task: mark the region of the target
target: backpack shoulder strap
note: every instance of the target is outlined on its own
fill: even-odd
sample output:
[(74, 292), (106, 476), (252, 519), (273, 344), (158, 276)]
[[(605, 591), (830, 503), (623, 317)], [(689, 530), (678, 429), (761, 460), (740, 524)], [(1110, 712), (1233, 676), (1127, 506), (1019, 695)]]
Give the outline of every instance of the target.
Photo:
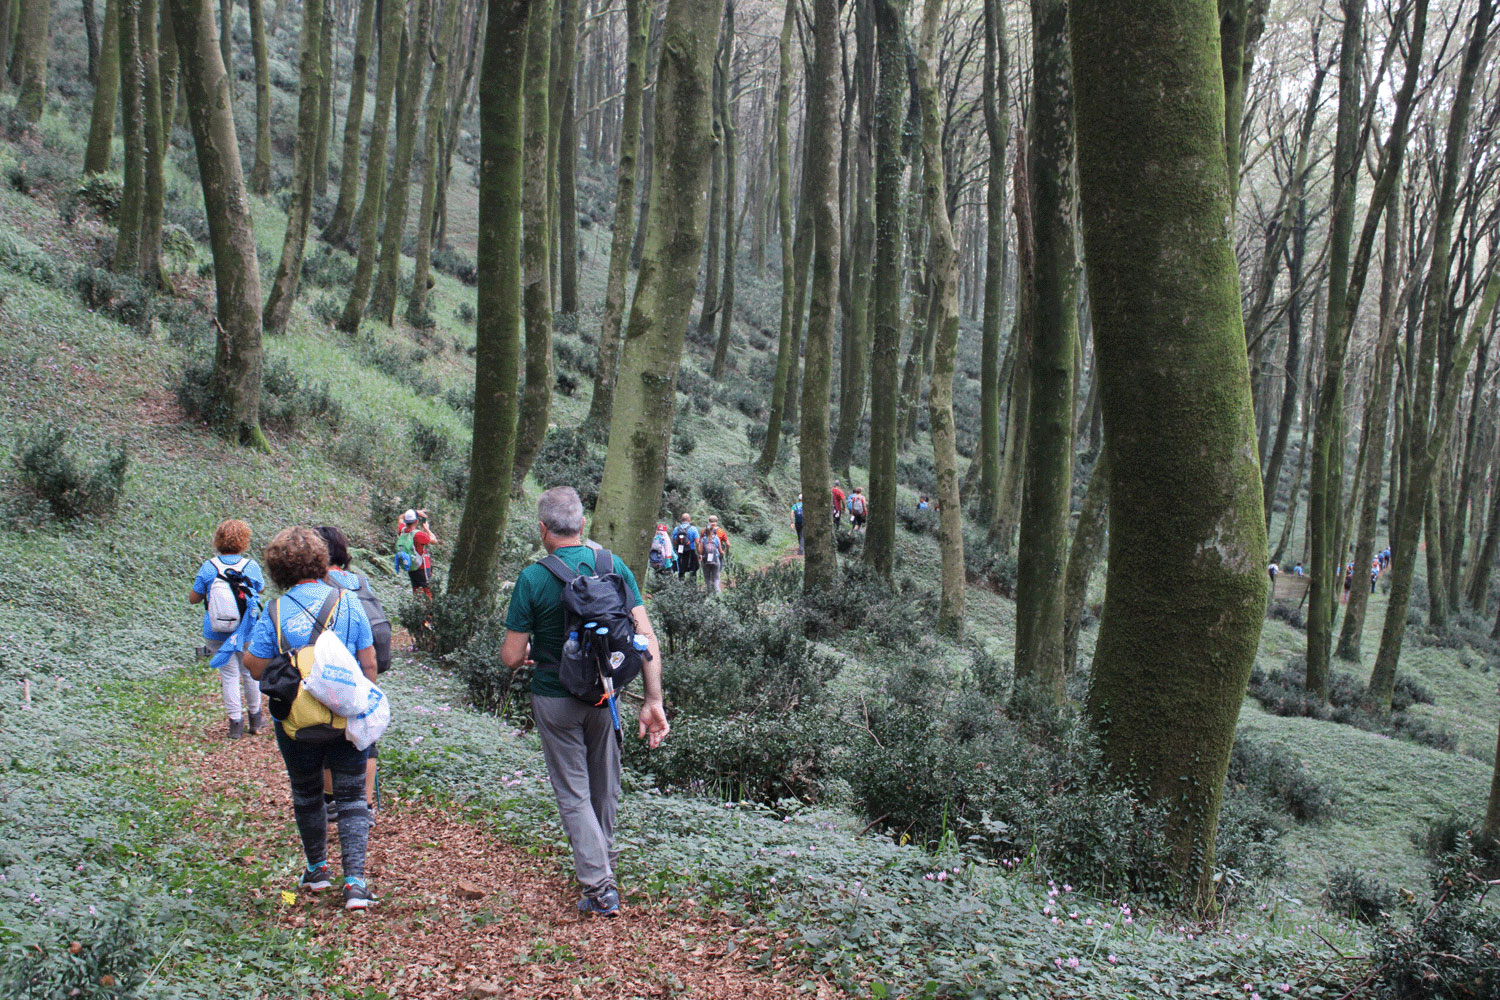
[(281, 598), (277, 597), (271, 604), (270, 610), (275, 628), (277, 644), (277, 649), (278, 655), (284, 655), (286, 651), (282, 630), (281, 623), (280, 609), (281, 605)]
[(545, 558), (539, 561), (539, 565), (545, 568), (565, 586), (580, 575), (571, 569), (555, 554), (550, 554)]
[(221, 576), (230, 568), (224, 564), (218, 556), (214, 556), (209, 561), (214, 567), (217, 574)]
[(310, 637), (309, 645), (314, 644), (323, 632), (332, 627), (337, 611), (339, 602), (343, 589), (337, 585), (332, 585), (329, 593), (323, 602), (314, 620), (314, 625)]
[(594, 576), (602, 576), (615, 573), (613, 554), (608, 549), (600, 548), (595, 551), (594, 562)]

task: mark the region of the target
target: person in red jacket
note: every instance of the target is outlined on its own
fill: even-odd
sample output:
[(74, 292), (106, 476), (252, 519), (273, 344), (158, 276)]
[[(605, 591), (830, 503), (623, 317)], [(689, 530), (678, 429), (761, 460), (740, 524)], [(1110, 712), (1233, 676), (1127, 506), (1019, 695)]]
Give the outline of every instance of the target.
[(838, 481), (834, 481), (831, 490), (833, 513), (833, 521), (836, 531), (841, 525), (841, 520), (845, 505), (846, 496)]

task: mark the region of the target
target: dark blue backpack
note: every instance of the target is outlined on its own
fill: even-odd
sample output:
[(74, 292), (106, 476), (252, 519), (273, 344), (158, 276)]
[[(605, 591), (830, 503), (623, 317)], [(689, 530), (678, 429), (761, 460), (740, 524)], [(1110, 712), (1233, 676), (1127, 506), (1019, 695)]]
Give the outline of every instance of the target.
[(561, 601), (564, 609), (564, 636), (577, 633), (578, 643), (565, 642), (558, 666), (559, 679), (572, 696), (592, 705), (603, 705), (607, 698), (604, 678), (610, 678), (615, 692), (619, 692), (642, 671), (644, 654), (634, 630), (629, 589), (624, 577), (614, 571), (614, 558), (608, 550), (599, 549), (594, 552), (595, 570), (594, 575), (582, 575), (572, 570), (554, 553), (540, 562), (563, 586)]

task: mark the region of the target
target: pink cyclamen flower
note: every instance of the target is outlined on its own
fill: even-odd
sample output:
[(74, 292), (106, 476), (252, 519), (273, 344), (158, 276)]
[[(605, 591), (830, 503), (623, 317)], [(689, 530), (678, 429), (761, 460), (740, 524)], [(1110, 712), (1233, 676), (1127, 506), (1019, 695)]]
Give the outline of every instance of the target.
[(1061, 969), (1063, 965), (1063, 960), (1060, 958), (1054, 958), (1054, 965), (1059, 969)]
[(1070, 957), (1067, 962), (1068, 968), (1075, 969), (1079, 967), (1079, 959), (1075, 957)]
[(1116, 964), (1118, 960), (1114, 954), (1109, 954), (1107, 957), (1107, 961), (1112, 964)]

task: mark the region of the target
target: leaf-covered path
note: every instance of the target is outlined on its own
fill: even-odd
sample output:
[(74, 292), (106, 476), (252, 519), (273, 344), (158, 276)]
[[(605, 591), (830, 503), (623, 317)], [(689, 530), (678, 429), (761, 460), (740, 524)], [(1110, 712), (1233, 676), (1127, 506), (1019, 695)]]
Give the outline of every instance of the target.
[[(343, 952), (333, 981), (349, 989), (340, 996), (401, 998), (506, 997), (571, 1000), (581, 997), (805, 998), (807, 971), (781, 952), (771, 934), (747, 929), (691, 900), (628, 902), (620, 920), (578, 919), (572, 885), (553, 856), (534, 854), (502, 842), (453, 811), (386, 798), (371, 836), (369, 873), (381, 904), (365, 914), (346, 914), (337, 888), (318, 895), (285, 896), (296, 874), (289, 869), (283, 883), (262, 885), (246, 906), (261, 915), (271, 911), (286, 927), (310, 929), (317, 943)], [(282, 854), (297, 841), (284, 769), (270, 734), (226, 742), (216, 699), (204, 697), (192, 704), (178, 735), (186, 746), (186, 761), (201, 782), (203, 826), (214, 825), (208, 811), (228, 805), (244, 811), (241, 840), (225, 844), (223, 854), (241, 863)], [(837, 991), (820, 981), (815, 995), (832, 999)], [(328, 852), (337, 870), (336, 840)]]

